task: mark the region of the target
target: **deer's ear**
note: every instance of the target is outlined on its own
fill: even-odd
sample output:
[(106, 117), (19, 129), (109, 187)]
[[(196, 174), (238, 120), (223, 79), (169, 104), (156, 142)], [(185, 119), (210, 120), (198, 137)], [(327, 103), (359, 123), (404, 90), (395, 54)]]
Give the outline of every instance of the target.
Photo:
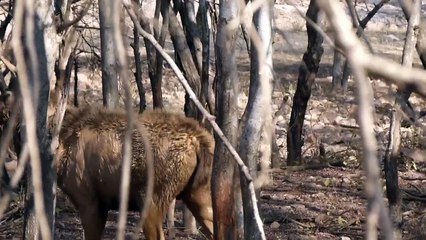
[(14, 100), (14, 93), (11, 91), (6, 91), (3, 95), (1, 99), (2, 103), (3, 101), (6, 106), (11, 106), (13, 104)]
[(9, 109), (13, 103), (14, 101), (14, 96), (13, 92), (9, 91), (7, 91), (1, 95), (0, 98), (0, 111), (4, 111), (5, 109)]

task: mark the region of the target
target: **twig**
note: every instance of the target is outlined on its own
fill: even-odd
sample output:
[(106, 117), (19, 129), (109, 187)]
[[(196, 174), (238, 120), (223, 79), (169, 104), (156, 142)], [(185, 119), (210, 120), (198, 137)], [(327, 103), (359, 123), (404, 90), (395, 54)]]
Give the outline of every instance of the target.
[(366, 235), (367, 239), (377, 239), (377, 232), (376, 227), (379, 222), (379, 215), (381, 218), (382, 232), (385, 239), (393, 239), (392, 225), (388, 215), (388, 212), (384, 204), (381, 190), (380, 181), (379, 168), (377, 158), (377, 145), (373, 127), (374, 123), (373, 114), (373, 99), (372, 88), (370, 83), (366, 76), (365, 66), (363, 62), (363, 57), (367, 55), (356, 36), (351, 30), (351, 25), (344, 13), (343, 10), (338, 7), (336, 2), (332, 0), (318, 0), (318, 4), (322, 10), (326, 13), (330, 22), (336, 33), (336, 38), (344, 50), (349, 63), (350, 63), (357, 83), (359, 94), (359, 106), (358, 119), (361, 130), (361, 135), (363, 139), (364, 159), (364, 168), (367, 177), (366, 182), (366, 193), (368, 200), (367, 230)]
[[(123, 0), (123, 3), (130, 17), (134, 23), (138, 30), (141, 35), (152, 43), (157, 50), (168, 63), (177, 76), (179, 81), (183, 86), (191, 99), (200, 111), (210, 123), (217, 134), (237, 162), (239, 166), (241, 171), (244, 175), (246, 177), (253, 201), (257, 203), (253, 181), (253, 180), (249, 172), (249, 170), (240, 157), (229, 141), (224, 135), (222, 131), (215, 121), (215, 119), (202, 105), (197, 98), (195, 94), (192, 90), (187, 81), (180, 70), (176, 64), (172, 59), (161, 47), (152, 35), (143, 30), (137, 19), (136, 15), (132, 8), (131, 3), (127, 0)], [(257, 216), (259, 216), (259, 212), (256, 204), (254, 204), (254, 210)], [(261, 222), (260, 217), (257, 222)]]
[(12, 73), (16, 73), (17, 71), (17, 67), (8, 60), (4, 55), (0, 55), (0, 59), (5, 65)]
[(59, 33), (67, 29), (80, 21), (88, 12), (92, 4), (93, 0), (87, 0), (85, 5), (78, 15), (78, 16), (71, 20), (66, 21), (61, 23), (57, 26), (57, 32)]
[[(366, 70), (370, 75), (377, 77), (383, 78), (388, 83), (394, 84), (403, 89), (408, 89), (418, 94), (423, 97), (426, 97), (426, 73), (424, 70), (413, 68), (406, 68), (395, 62), (381, 57), (369, 54), (363, 51), (358, 54), (363, 54), (358, 57), (359, 62)], [(345, 55), (346, 53), (340, 49), (336, 47), (321, 28), (317, 25), (311, 21), (307, 19), (308, 23), (312, 25), (324, 38), (332, 47), (336, 49), (340, 52)], [(299, 9), (298, 13), (303, 15)]]
[[(140, 221), (139, 221), (138, 226), (142, 225), (147, 214), (147, 210), (151, 202), (153, 192), (154, 176), (153, 155), (150, 143), (148, 139), (148, 134), (145, 128), (140, 124), (134, 123), (134, 114), (132, 108), (132, 99), (130, 90), (129, 75), (127, 68), (128, 64), (127, 65), (126, 51), (124, 47), (124, 42), (120, 30), (120, 16), (118, 11), (113, 11), (112, 9), (111, 13), (113, 20), (113, 27), (115, 51), (120, 76), (125, 92), (125, 104), (127, 112), (127, 128), (125, 133), (122, 169), (120, 196), (120, 203), (118, 227), (118, 239), (125, 240), (125, 232), (129, 194), (131, 169), (132, 153), (132, 139), (134, 127), (142, 136), (146, 157), (147, 175), (147, 184), (145, 200), (141, 213)], [(114, 9), (118, 9), (122, 6), (119, 1), (114, 1)], [(136, 236), (140, 227), (138, 227), (135, 232), (134, 237)]]
[(291, 6), (293, 6), (300, 16), (305, 19), (307, 23), (313, 27), (324, 39), (332, 48), (343, 54), (344, 54), (343, 50), (335, 45), (334, 41), (332, 40), (331, 39), (320, 26), (311, 19), (305, 16), (305, 14), (298, 8), (292, 3), (288, 2), (285, 2)]
[(124, 138), (124, 144), (122, 170), (120, 192), (120, 200), (119, 215), (117, 233), (117, 239), (124, 240), (127, 217), (128, 203), (130, 183), (132, 148), (132, 134), (133, 126), (135, 125), (131, 101), (131, 96), (129, 82), (129, 75), (126, 69), (127, 63), (126, 53), (122, 36), (120, 30), (120, 15), (118, 10), (121, 6), (119, 1), (110, 0), (110, 7), (112, 3), (113, 8), (109, 10), (109, 15), (112, 19), (112, 23), (115, 52), (115, 56), (121, 80), (122, 81), (125, 93), (125, 104), (127, 115), (127, 127)]

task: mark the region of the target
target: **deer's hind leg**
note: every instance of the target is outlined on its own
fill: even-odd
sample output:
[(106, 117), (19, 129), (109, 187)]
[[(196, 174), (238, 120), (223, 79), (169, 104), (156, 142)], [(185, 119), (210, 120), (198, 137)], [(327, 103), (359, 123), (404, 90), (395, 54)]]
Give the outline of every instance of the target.
[(148, 209), (148, 213), (144, 223), (143, 228), (144, 234), (147, 240), (165, 240), (164, 232), (163, 227), (163, 223), (165, 212), (164, 210), (157, 208), (156, 204), (151, 204), (151, 205)]
[(213, 238), (213, 216), (212, 201), (210, 193), (208, 186), (204, 186), (197, 189), (193, 189), (190, 193), (186, 192), (182, 195), (182, 199), (185, 203), (194, 216), (197, 221), (202, 227), (202, 232), (209, 238)]
[(84, 231), (85, 240), (98, 240), (102, 239), (102, 237), (106, 222), (108, 213), (108, 211), (103, 209), (97, 204), (88, 204), (85, 206), (79, 208), (80, 215), (82, 224)]

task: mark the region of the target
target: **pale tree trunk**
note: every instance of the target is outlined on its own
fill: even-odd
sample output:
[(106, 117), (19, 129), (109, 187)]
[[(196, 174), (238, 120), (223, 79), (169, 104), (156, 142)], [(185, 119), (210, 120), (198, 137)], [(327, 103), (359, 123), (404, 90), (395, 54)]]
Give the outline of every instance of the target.
[(118, 101), (119, 97), (118, 92), (118, 75), (116, 69), (114, 42), (113, 30), (112, 27), (113, 23), (112, 21), (110, 11), (119, 11), (113, 9), (112, 2), (105, 0), (99, 0), (99, 19), (100, 25), (101, 47), (102, 82), (103, 100), (103, 105), (108, 108), (113, 109), (118, 106)]
[[(253, 19), (254, 25), (258, 33), (259, 38), (251, 38), (250, 56), (251, 68), (249, 99), (247, 107), (247, 117), (245, 120), (243, 132), (241, 136), (240, 148), (239, 150), (241, 158), (246, 160), (246, 164), (249, 168), (253, 179), (256, 180), (257, 174), (257, 161), (259, 146), (261, 142), (262, 131), (264, 131), (265, 148), (270, 148), (271, 139), (272, 115), (271, 103), (272, 93), (273, 67), (272, 58), (272, 12), (273, 2), (270, 0), (264, 3), (254, 14)], [(256, 226), (252, 204), (257, 204), (256, 202), (252, 202), (246, 178), (242, 175), (241, 180), (242, 197), (244, 212), (244, 227), (245, 239), (261, 239), (263, 233)], [(270, 161), (270, 150), (263, 152), (262, 161)], [(265, 168), (265, 163), (261, 165)]]
[[(216, 121), (233, 146), (236, 146), (238, 119), (237, 99), (239, 91), (239, 87), (235, 51), (237, 29), (230, 28), (229, 22), (237, 18), (239, 11), (238, 1), (232, 0), (221, 0), (219, 3), (220, 12), (218, 24), (218, 29), (216, 41), (216, 60), (217, 76), (216, 99)], [(236, 239), (235, 223), (233, 178), (235, 165), (235, 161), (227, 150), (217, 134), (215, 134), (215, 139), (216, 143), (212, 177), (212, 189), (215, 239)]]
[[(50, 90), (54, 87), (55, 74), (54, 76), (55, 62), (58, 56), (58, 47), (59, 41), (53, 21), (53, 12), (49, 1), (41, 0), (33, 2), (17, 2), (15, 10), (15, 25), (13, 45), (18, 67), (20, 89), (23, 99), (24, 116), (21, 127), (21, 138), (28, 143), (32, 166), (28, 168), (28, 181), (27, 186), (24, 231), (24, 239), (48, 239), (52, 238), (54, 231), (56, 180), (56, 170), (53, 163), (53, 157), (50, 151), (50, 143), (47, 126), (47, 114)], [(19, 40), (22, 33), (23, 43)]]

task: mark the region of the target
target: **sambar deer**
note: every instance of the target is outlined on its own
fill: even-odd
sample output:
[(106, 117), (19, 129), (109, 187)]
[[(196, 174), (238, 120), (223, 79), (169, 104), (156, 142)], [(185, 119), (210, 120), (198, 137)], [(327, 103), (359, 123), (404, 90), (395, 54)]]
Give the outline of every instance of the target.
[[(58, 186), (68, 196), (79, 212), (84, 232), (85, 239), (96, 240), (102, 238), (109, 210), (118, 210), (124, 142), (124, 137), (127, 127), (127, 117), (125, 112), (106, 110), (102, 108), (92, 107), (75, 108), (69, 107), (66, 111), (59, 137), (59, 147), (55, 158)], [(154, 190), (147, 216), (143, 228), (144, 233), (147, 239), (165, 239), (162, 224), (170, 204), (175, 198), (182, 199), (193, 214), (207, 237), (212, 238), (213, 232), (213, 218), (211, 192), (210, 186), (214, 146), (214, 140), (210, 133), (195, 120), (179, 114), (158, 110), (144, 112), (136, 117), (135, 122), (145, 128), (152, 147), (154, 159)], [(135, 128), (132, 133), (132, 139), (131, 180), (129, 192), (129, 211), (140, 211), (144, 201), (147, 175), (146, 166), (145, 151), (141, 133)]]

